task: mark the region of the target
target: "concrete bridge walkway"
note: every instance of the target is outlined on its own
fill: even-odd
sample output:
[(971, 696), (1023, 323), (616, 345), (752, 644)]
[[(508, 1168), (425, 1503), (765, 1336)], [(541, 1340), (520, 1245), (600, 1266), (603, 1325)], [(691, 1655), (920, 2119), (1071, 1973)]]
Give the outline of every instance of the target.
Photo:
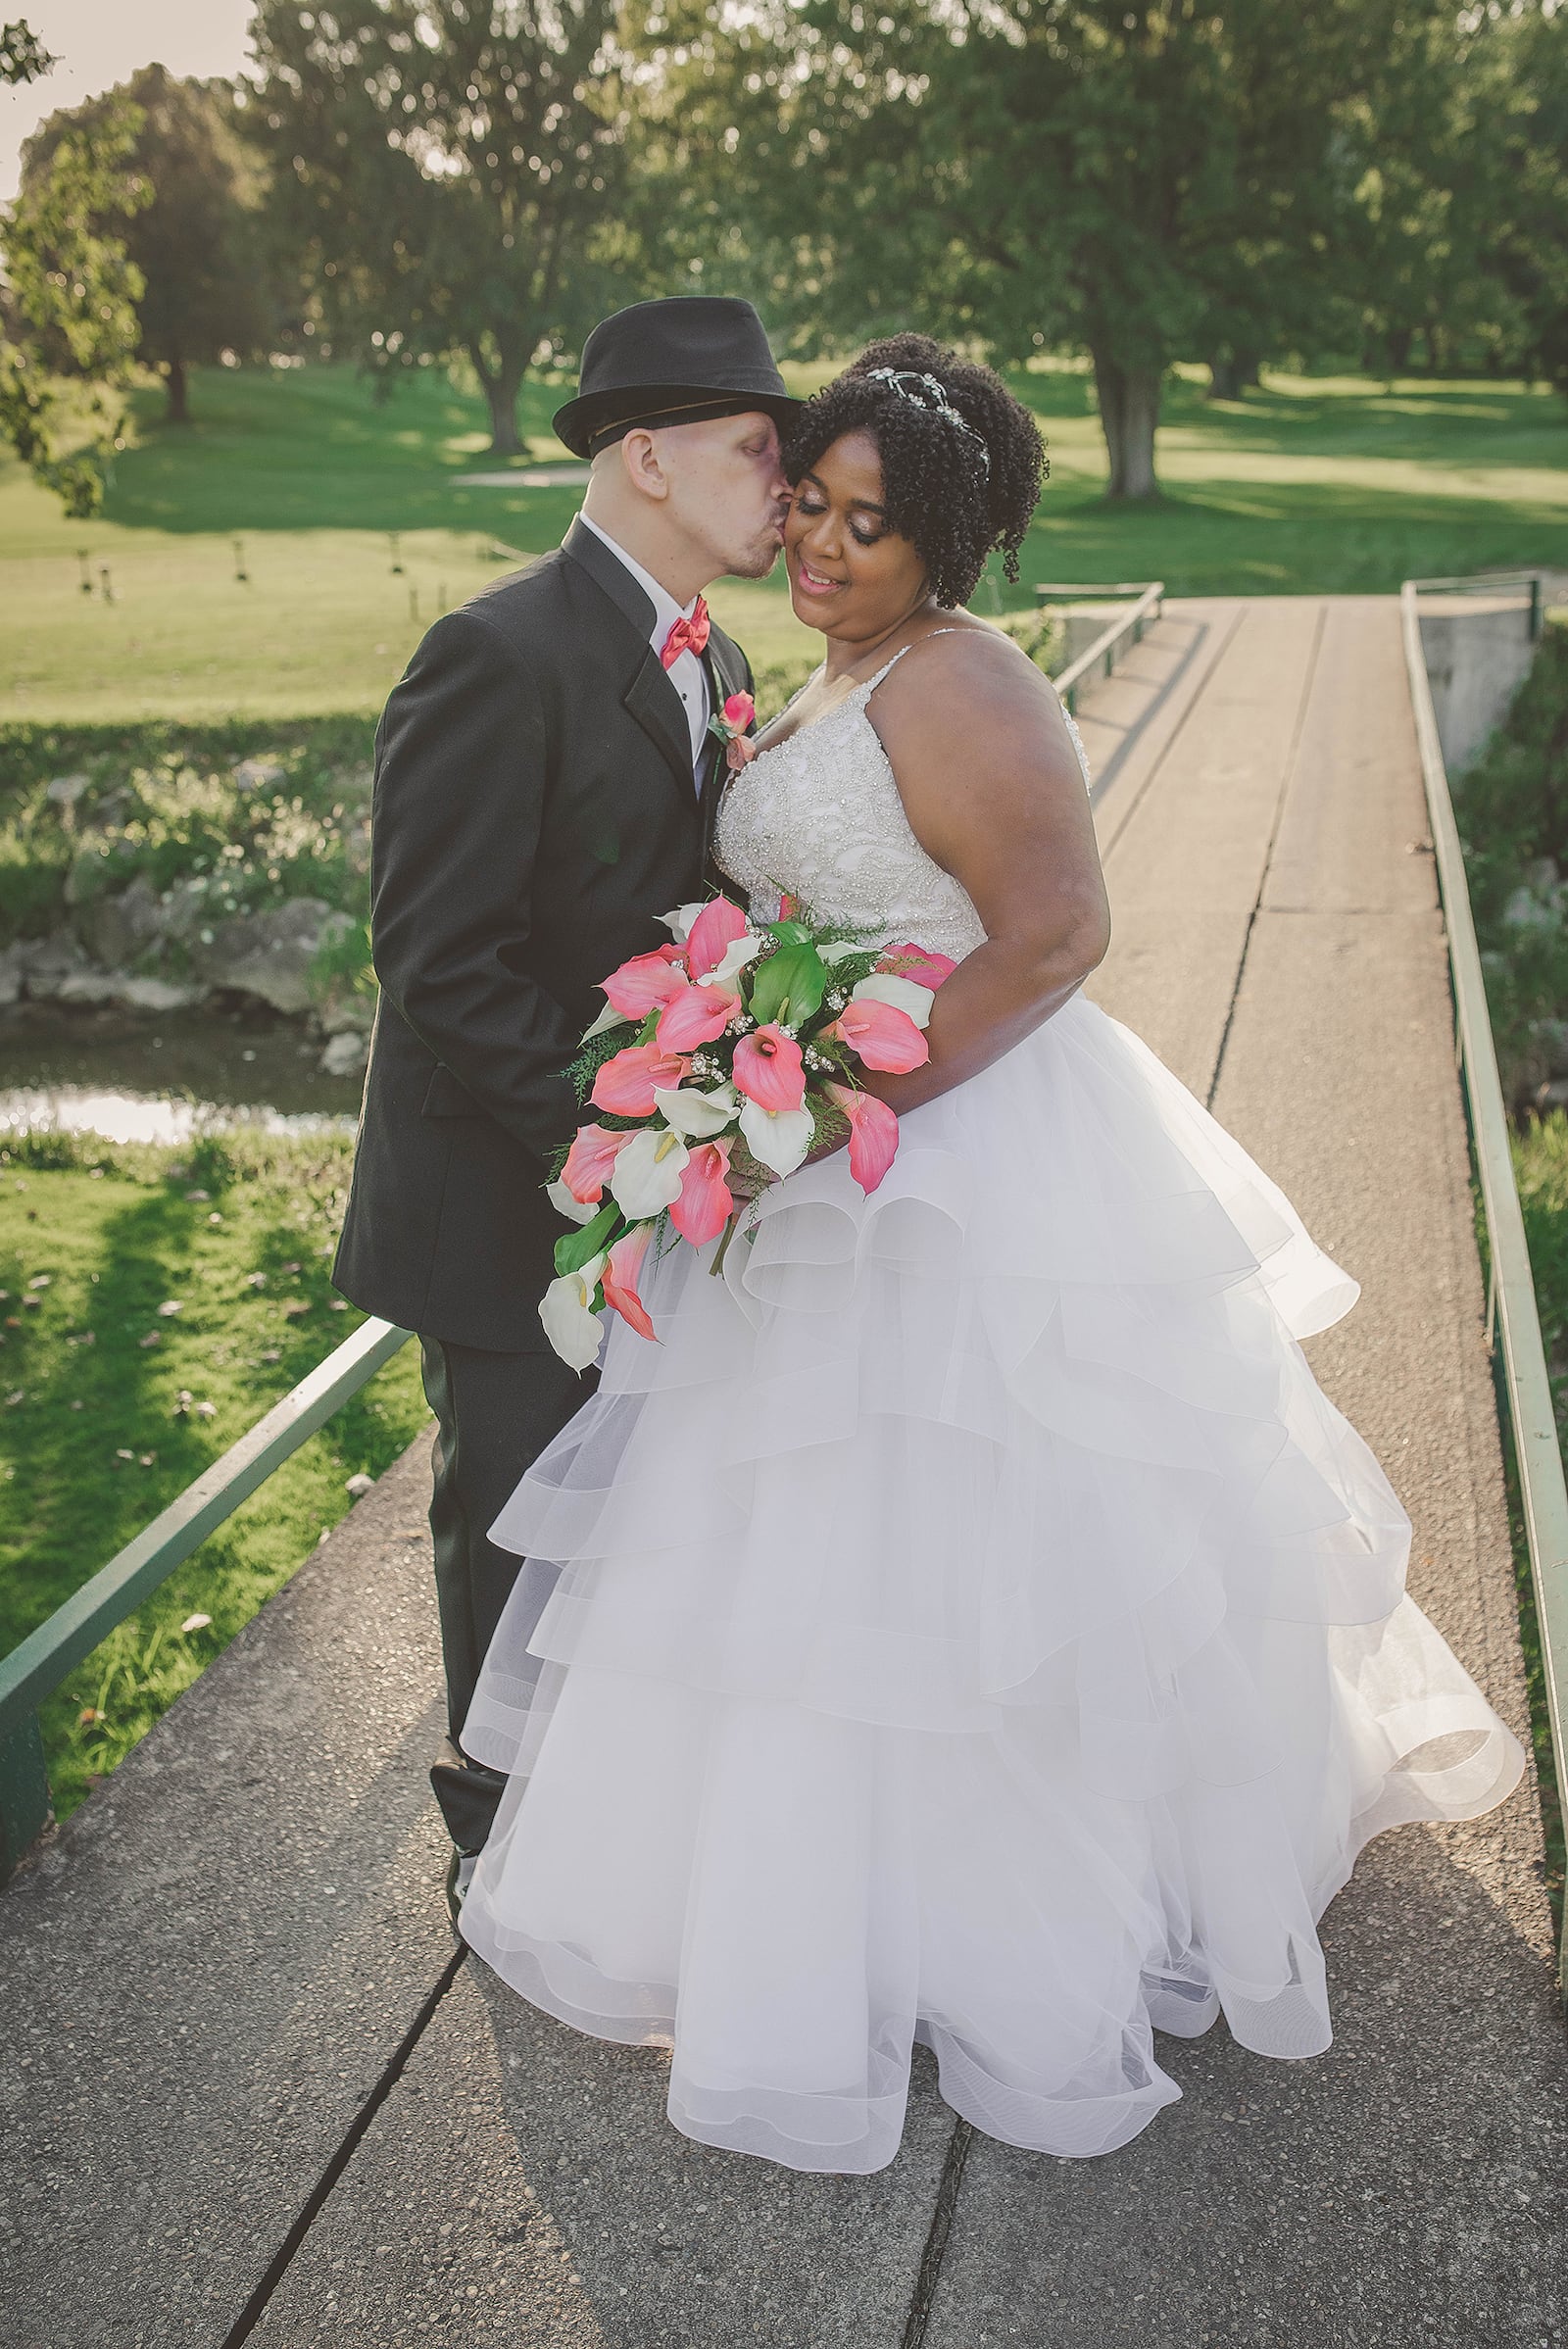
[[(437, 1661), (418, 1444), (0, 1899), (0, 2104), (6, 2147), (0, 2255), (0, 2340), (10, 2349), (367, 2348), (436, 2341), (445, 2349), (1545, 2349), (1568, 2338), (1564, 2184), (1568, 2062), (1553, 1985), (1534, 1790), (1471, 1828), (1404, 1831), (1376, 1842), (1324, 1925), (1338, 2037), (1323, 2059), (1288, 2066), (1238, 2051), (1223, 2030), (1160, 2051), (1186, 2096), (1128, 2150), (1094, 2164), (1063, 2164), (994, 2145), (953, 2121), (922, 2057), (901, 2158), (872, 2179), (807, 2178), (689, 2145), (663, 2123), (661, 2057), (592, 2044), (534, 2015), (454, 1957), (440, 1893), (442, 1854), (423, 1775), (435, 1732)], [(1317, 1237), (1365, 1284), (1359, 1311), (1312, 1346), (1315, 1368), (1387, 1464), (1416, 1519), (1415, 1592), (1516, 1728), (1526, 1727), (1508, 1537), (1439, 914), (1393, 600), (1180, 603), (1084, 710), (1117, 929), (1098, 997), (1140, 1031), (1292, 1194)]]

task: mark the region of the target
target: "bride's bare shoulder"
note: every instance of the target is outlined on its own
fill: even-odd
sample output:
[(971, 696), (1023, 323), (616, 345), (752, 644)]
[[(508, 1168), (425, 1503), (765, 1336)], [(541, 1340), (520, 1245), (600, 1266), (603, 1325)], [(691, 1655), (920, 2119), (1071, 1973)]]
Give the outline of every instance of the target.
[(870, 715), (896, 764), (900, 749), (911, 753), (919, 743), (944, 752), (955, 742), (1032, 738), (1041, 748), (1055, 744), (1074, 758), (1059, 701), (1049, 679), (1006, 634), (987, 622), (957, 613), (950, 623), (915, 640), (871, 700)]

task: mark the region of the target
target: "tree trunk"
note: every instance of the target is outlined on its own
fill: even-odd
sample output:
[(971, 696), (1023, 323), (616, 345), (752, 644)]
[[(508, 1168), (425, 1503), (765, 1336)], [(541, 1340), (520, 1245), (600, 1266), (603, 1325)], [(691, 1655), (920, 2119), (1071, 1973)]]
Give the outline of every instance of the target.
[(1388, 365), (1391, 375), (1403, 375), (1408, 372), (1411, 349), (1414, 337), (1413, 327), (1402, 325), (1388, 330), (1387, 339)]
[(1238, 363), (1234, 355), (1227, 354), (1210, 359), (1210, 382), (1206, 396), (1212, 400), (1234, 401), (1241, 397), (1242, 383)]
[(516, 419), (516, 401), (525, 370), (525, 360), (510, 351), (504, 351), (496, 363), (488, 364), (482, 349), (475, 343), (468, 350), (484, 391), (490, 415), (492, 440), (489, 455), (510, 458), (523, 452)]
[(1123, 501), (1151, 499), (1160, 495), (1154, 467), (1154, 444), (1161, 398), (1161, 375), (1157, 369), (1123, 367), (1102, 349), (1092, 351), (1101, 420), (1109, 460), (1108, 499)]
[(176, 356), (166, 362), (165, 378), (167, 401), (166, 421), (172, 424), (187, 424), (191, 421), (188, 405), (186, 369), (182, 359)]

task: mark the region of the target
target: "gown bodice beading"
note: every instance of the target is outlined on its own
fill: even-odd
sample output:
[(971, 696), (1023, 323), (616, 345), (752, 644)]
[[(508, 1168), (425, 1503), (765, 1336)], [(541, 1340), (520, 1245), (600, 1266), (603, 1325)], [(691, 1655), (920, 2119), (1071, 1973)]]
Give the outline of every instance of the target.
[[(715, 836), (716, 861), (746, 895), (756, 915), (776, 919), (781, 892), (787, 892), (823, 921), (865, 934), (869, 943), (913, 942), (960, 960), (986, 939), (983, 924), (961, 884), (927, 856), (908, 823), (891, 764), (869, 714), (869, 699), (899, 661), (915, 648), (908, 646), (821, 715), (757, 756), (730, 784), (720, 805)], [(1083, 747), (1068, 720), (1081, 766)]]

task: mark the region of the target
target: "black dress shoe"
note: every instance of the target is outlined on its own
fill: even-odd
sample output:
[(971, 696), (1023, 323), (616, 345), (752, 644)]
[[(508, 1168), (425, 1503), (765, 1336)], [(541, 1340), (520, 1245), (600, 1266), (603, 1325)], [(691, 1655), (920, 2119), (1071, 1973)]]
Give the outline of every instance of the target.
[(448, 1866), (445, 1884), (447, 1904), (454, 1933), (459, 1931), (461, 1912), (477, 1861), (477, 1855), (462, 1853), (454, 1847)]

